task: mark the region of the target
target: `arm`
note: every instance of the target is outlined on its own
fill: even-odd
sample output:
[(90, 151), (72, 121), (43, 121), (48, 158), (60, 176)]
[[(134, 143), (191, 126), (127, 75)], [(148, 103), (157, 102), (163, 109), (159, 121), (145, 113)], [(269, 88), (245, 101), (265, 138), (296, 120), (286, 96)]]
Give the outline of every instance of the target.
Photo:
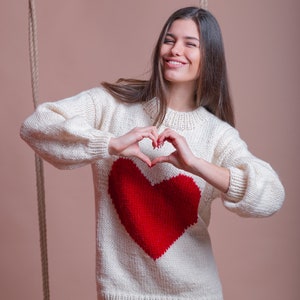
[(73, 97), (56, 102), (52, 102), (41, 104), (34, 113), (25, 120), (21, 127), (20, 135), (34, 150), (40, 156), (55, 166), (62, 169), (68, 169), (78, 167), (109, 155), (108, 150), (108, 144), (112, 135), (107, 132), (100, 131), (97, 128), (99, 121), (96, 117), (101, 115), (101, 111), (100, 105), (94, 102), (92, 91), (87, 92), (83, 92)]
[(284, 189), (277, 175), (269, 164), (255, 157), (249, 152), (245, 143), (240, 139), (237, 130), (230, 128), (225, 132), (223, 131), (220, 138), (215, 147), (213, 163), (208, 162), (194, 155), (187, 144), (186, 139), (170, 129), (165, 130), (160, 136), (158, 140), (158, 145), (162, 145), (166, 141), (172, 143), (176, 150), (168, 156), (160, 157), (154, 160), (152, 164), (167, 162), (172, 164), (176, 167), (192, 173), (201, 177), (221, 192), (221, 197), (226, 208), (242, 216), (267, 216), (272, 214), (278, 210), (282, 205), (284, 198)]
[(229, 169), (230, 173), (230, 184), (227, 193), (223, 193), (221, 196), (225, 207), (231, 211), (236, 213), (242, 216), (249, 217), (253, 216), (258, 217), (262, 217), (271, 215), (280, 209), (283, 203), (285, 196), (284, 188), (278, 176), (271, 166), (266, 162), (256, 157), (250, 153), (244, 141), (239, 136), (237, 129), (229, 128), (223, 132), (215, 150), (215, 163)]
[[(151, 162), (149, 158), (139, 150), (139, 141), (145, 138), (151, 139), (154, 147), (156, 147), (156, 141), (158, 136), (156, 127), (152, 126), (134, 128), (124, 135), (117, 137), (106, 131), (99, 130), (101, 122), (104, 122), (102, 116), (111, 114), (114, 103), (110, 95), (106, 99), (107, 95), (103, 90), (98, 89), (96, 92), (93, 90), (81, 93), (75, 96), (60, 101), (45, 103), (39, 106), (35, 112), (30, 117), (26, 119), (21, 128), (20, 135), (33, 149), (36, 153), (56, 167), (62, 169), (69, 169), (78, 167), (109, 156), (114, 155), (129, 157), (137, 157), (146, 163), (151, 167)], [(102, 107), (103, 103), (110, 105), (110, 113)]]
[(185, 138), (174, 131), (170, 129), (166, 129), (159, 137), (158, 142), (158, 147), (162, 146), (165, 141), (172, 143), (176, 150), (172, 154), (168, 156), (164, 156), (156, 158), (152, 163), (153, 166), (158, 163), (167, 162), (172, 164), (176, 167), (183, 170), (191, 173), (195, 175), (199, 176), (209, 183), (217, 189), (224, 193), (228, 192), (229, 185), (229, 181), (230, 173), (228, 169), (208, 162), (201, 158), (195, 156), (190, 149), (187, 143)]

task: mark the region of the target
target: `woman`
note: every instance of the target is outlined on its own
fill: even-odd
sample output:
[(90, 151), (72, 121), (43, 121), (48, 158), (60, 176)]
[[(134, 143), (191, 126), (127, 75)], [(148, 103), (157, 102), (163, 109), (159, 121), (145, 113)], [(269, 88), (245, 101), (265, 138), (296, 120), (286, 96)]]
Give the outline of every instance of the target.
[(85, 91), (76, 96), (53, 103), (43, 103), (22, 125), (21, 136), (40, 156), (59, 168), (70, 169), (87, 164), (92, 166), (95, 189), (97, 234), (97, 277), (98, 299), (222, 299), (222, 290), (212, 252), (208, 229), (212, 200), (221, 197), (226, 208), (242, 216), (262, 217), (272, 215), (280, 208), (284, 199), (284, 189), (278, 177), (270, 165), (252, 155), (234, 128), (233, 112), (229, 93), (221, 32), (216, 19), (207, 11), (194, 7), (188, 7), (176, 11), (167, 21), (160, 35), (154, 52), (152, 75), (148, 81), (130, 80), (121, 80), (115, 84), (103, 83), (101, 87)]

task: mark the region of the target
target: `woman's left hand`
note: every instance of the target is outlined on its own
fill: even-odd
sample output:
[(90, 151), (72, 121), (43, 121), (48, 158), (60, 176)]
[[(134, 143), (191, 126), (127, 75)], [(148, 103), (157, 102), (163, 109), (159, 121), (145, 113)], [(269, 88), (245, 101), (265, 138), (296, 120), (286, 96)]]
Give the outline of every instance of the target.
[(161, 163), (166, 162), (171, 164), (178, 168), (186, 171), (191, 172), (190, 168), (193, 164), (193, 162), (196, 158), (188, 145), (185, 138), (176, 132), (169, 128), (166, 128), (159, 136), (157, 142), (157, 146), (161, 148), (166, 141), (172, 144), (176, 150), (168, 156), (162, 156), (155, 158), (152, 162), (152, 166), (156, 165), (157, 163)]
[(228, 169), (216, 165), (208, 162), (200, 157), (196, 157), (191, 150), (185, 138), (176, 132), (168, 128), (162, 132), (159, 136), (157, 140), (157, 146), (161, 148), (166, 141), (170, 143), (175, 147), (175, 151), (169, 155), (155, 158), (150, 165), (153, 166), (159, 163), (164, 163), (162, 162), (170, 163), (176, 167), (183, 170), (194, 174), (199, 176), (225, 194), (228, 191), (230, 179), (230, 173)]

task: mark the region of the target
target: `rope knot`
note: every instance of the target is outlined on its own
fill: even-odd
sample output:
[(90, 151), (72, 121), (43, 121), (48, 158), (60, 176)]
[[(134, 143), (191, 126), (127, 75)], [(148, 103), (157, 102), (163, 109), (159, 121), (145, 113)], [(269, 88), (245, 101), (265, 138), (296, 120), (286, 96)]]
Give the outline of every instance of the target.
[(203, 9), (207, 10), (208, 4), (208, 0), (199, 0), (199, 7)]

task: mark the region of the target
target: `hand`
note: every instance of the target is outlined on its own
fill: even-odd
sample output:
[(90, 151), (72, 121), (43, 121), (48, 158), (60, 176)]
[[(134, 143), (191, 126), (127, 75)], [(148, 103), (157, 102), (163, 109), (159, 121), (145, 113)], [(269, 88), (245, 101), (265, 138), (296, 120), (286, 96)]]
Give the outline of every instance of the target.
[(112, 155), (117, 155), (127, 157), (136, 157), (140, 159), (146, 163), (150, 168), (152, 164), (150, 158), (140, 151), (139, 142), (145, 138), (149, 138), (152, 142), (153, 149), (158, 146), (157, 142), (158, 138), (158, 134), (156, 126), (150, 126), (148, 127), (137, 127), (133, 129), (126, 134), (117, 138), (111, 138), (109, 145), (109, 153)]
[(162, 147), (165, 142), (166, 141), (172, 144), (176, 150), (168, 156), (163, 156), (155, 158), (152, 162), (152, 167), (156, 164), (165, 162), (170, 163), (176, 167), (182, 169), (186, 171), (191, 172), (191, 168), (193, 164), (193, 162), (196, 158), (188, 145), (185, 138), (174, 131), (168, 128), (159, 135), (157, 142), (157, 147)]
[(225, 194), (228, 191), (230, 179), (230, 173), (228, 169), (208, 162), (199, 157), (195, 156), (188, 145), (185, 138), (174, 131), (170, 129), (167, 129), (159, 135), (157, 142), (158, 147), (162, 147), (165, 141), (169, 142), (173, 145), (176, 150), (168, 156), (163, 156), (155, 158), (152, 162), (152, 166), (158, 163), (164, 163), (162, 162), (170, 163), (176, 167), (183, 170), (194, 174), (202, 178), (210, 184), (218, 189)]
[[(150, 167), (160, 163), (170, 163), (176, 167), (199, 176), (212, 185), (224, 193), (228, 191), (230, 178), (230, 173), (228, 169), (215, 165), (195, 156), (188, 145), (185, 138), (176, 132), (170, 129), (166, 129), (158, 136), (157, 128), (154, 126), (147, 127), (135, 128), (123, 136), (116, 138), (111, 138), (109, 145), (109, 153), (113, 155), (118, 155), (128, 157), (132, 156), (140, 159), (146, 163)], [(149, 138), (152, 142), (153, 148), (162, 147), (166, 141), (167, 142), (171, 143), (175, 149), (175, 151), (168, 155), (155, 158), (152, 162), (148, 156), (141, 152), (139, 145), (139, 142), (145, 138)]]

